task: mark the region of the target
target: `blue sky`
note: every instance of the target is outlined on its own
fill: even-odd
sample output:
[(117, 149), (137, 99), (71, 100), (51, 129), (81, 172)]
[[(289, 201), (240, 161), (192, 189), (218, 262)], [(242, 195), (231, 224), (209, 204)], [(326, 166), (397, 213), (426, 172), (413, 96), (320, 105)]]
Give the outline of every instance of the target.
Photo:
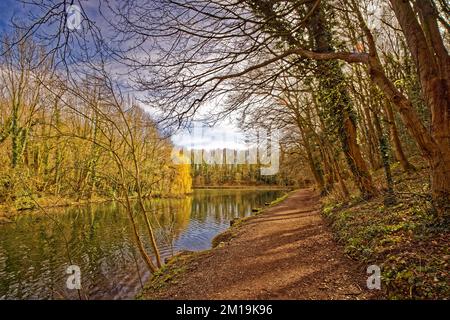
[(21, 1), (17, 0), (0, 0), (0, 29), (1, 33), (8, 31), (11, 25), (11, 18), (13, 15), (20, 18), (26, 18), (26, 9), (24, 5)]
[(0, 0), (0, 28), (2, 32), (3, 32), (7, 30), (9, 25), (10, 25), (10, 18), (14, 15), (12, 14), (17, 14), (21, 12), (23, 7), (23, 6), (19, 1), (15, 0)]

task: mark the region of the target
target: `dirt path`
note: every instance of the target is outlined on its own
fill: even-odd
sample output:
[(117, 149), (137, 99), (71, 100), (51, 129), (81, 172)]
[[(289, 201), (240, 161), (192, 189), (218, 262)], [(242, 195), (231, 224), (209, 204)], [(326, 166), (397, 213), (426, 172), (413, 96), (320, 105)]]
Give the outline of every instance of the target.
[(146, 298), (175, 299), (366, 299), (373, 298), (372, 293), (365, 289), (365, 266), (358, 267), (356, 263), (345, 256), (342, 248), (333, 241), (332, 236), (320, 215), (318, 197), (312, 190), (304, 189), (292, 194), (285, 200), (240, 226), (235, 237), (227, 244), (202, 255), (188, 263), (185, 273), (169, 284), (156, 291), (149, 290)]

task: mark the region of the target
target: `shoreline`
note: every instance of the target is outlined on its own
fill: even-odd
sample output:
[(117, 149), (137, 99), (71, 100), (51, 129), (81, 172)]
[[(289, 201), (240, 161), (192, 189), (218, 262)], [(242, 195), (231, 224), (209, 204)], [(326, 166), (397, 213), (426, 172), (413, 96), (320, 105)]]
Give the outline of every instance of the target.
[[(33, 200), (29, 200), (33, 205), (33, 207), (20, 209), (15, 208), (13, 203), (11, 204), (0, 204), (0, 225), (13, 222), (10, 218), (13, 218), (23, 213), (30, 214), (38, 213), (42, 212), (42, 209), (51, 209), (86, 206), (93, 204), (96, 204), (119, 201), (121, 199), (105, 198), (98, 197), (90, 199), (74, 200), (70, 198), (50, 196), (46, 195)], [(285, 190), (288, 192), (293, 188), (278, 187), (274, 186), (267, 187), (261, 186), (204, 186), (200, 187), (193, 187), (191, 192), (183, 195), (167, 195), (161, 196), (145, 197), (144, 200), (161, 199), (177, 199), (186, 197), (191, 195), (196, 189), (201, 190), (218, 190), (222, 189), (227, 190)], [(130, 196), (130, 200), (135, 200), (136, 196)]]
[[(159, 271), (149, 279), (143, 289), (135, 298), (139, 299), (183, 299), (290, 299), (377, 299), (377, 295), (364, 289), (365, 273), (357, 262), (346, 257), (341, 247), (333, 241), (333, 236), (322, 217), (319, 196), (311, 189), (302, 189), (289, 192), (253, 215), (234, 222), (230, 228), (213, 238), (211, 249), (196, 252), (184, 251), (176, 255)], [(335, 280), (336, 273), (343, 275), (342, 279)], [(302, 281), (311, 276), (315, 279)]]
[(288, 191), (288, 192), (293, 190), (295, 188), (289, 186), (285, 187), (281, 186), (266, 186), (260, 185), (262, 186), (255, 185), (257, 186), (247, 185), (244, 185), (240, 186), (193, 186), (193, 190), (221, 190), (219, 189), (228, 190), (279, 190), (283, 191), (284, 190)]
[[(83, 199), (78, 201), (63, 197), (56, 199), (54, 197), (44, 196), (33, 201), (38, 202), (32, 208), (28, 208), (20, 209), (14, 208), (14, 204), (6, 205), (4, 204), (0, 205), (0, 218), (5, 218), (0, 220), (0, 224), (8, 222), (3, 219), (12, 218), (23, 213), (31, 214), (36, 213), (42, 212), (42, 209), (52, 209), (74, 207), (79, 207), (102, 203), (115, 202), (119, 201), (124, 199), (103, 198)], [(186, 197), (192, 194), (192, 192), (184, 195), (145, 197), (144, 196), (143, 200), (156, 199), (177, 199)], [(130, 200), (135, 200), (138, 198), (134, 196), (129, 196)], [(40, 199), (42, 199), (40, 204)]]

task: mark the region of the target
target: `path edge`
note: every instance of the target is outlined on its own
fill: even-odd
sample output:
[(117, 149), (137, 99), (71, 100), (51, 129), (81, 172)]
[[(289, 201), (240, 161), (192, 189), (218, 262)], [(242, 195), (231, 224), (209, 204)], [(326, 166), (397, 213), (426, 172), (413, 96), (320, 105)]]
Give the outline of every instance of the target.
[[(150, 277), (140, 292), (135, 297), (135, 299), (142, 300), (151, 300), (158, 299), (158, 293), (166, 287), (176, 283), (178, 279), (182, 278), (189, 270), (191, 266), (198, 264), (201, 259), (207, 256), (213, 256), (217, 250), (229, 244), (236, 236), (239, 230), (245, 226), (248, 222), (265, 214), (269, 214), (268, 210), (280, 205), (290, 197), (303, 189), (294, 189), (275, 199), (268, 205), (262, 208), (259, 208), (249, 216), (233, 220), (232, 225), (224, 231), (216, 235), (211, 241), (212, 248), (200, 251), (191, 251), (185, 250), (178, 253), (171, 258), (167, 260), (163, 267)], [(303, 188), (308, 190), (311, 188)]]

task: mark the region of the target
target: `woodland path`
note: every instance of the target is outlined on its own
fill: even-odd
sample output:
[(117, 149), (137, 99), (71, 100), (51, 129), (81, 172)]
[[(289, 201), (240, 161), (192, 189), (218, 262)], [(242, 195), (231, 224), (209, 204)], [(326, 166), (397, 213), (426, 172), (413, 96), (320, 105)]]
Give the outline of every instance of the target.
[(334, 241), (331, 232), (320, 214), (319, 197), (312, 189), (303, 189), (293, 193), (283, 201), (276, 205), (267, 209), (263, 213), (248, 220), (238, 227), (235, 237), (223, 246), (210, 251), (187, 263), (185, 272), (173, 282), (154, 292), (147, 291), (144, 297), (162, 299), (368, 299), (375, 298), (375, 293), (366, 289), (366, 266), (359, 265), (343, 254), (343, 248)]

